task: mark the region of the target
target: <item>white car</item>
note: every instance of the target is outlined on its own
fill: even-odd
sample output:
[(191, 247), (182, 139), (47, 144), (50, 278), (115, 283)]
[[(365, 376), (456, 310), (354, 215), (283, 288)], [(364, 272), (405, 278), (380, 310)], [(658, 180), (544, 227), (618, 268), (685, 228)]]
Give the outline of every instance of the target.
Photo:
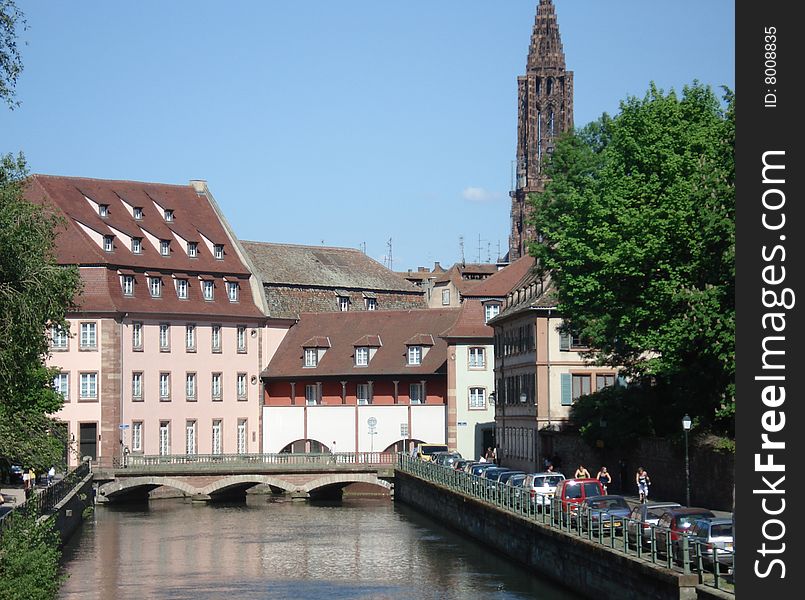
[(528, 474), (523, 483), (523, 487), (529, 495), (532, 504), (535, 504), (538, 510), (550, 505), (552, 497), (559, 482), (566, 478), (562, 473), (552, 472), (540, 472)]

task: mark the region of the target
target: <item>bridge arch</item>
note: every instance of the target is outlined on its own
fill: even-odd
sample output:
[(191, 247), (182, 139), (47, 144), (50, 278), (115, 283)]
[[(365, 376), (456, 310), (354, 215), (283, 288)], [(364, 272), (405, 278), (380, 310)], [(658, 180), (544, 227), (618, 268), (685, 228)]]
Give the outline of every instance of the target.
[(193, 486), (183, 481), (174, 478), (161, 476), (142, 476), (113, 481), (99, 486), (98, 490), (98, 494), (110, 500), (133, 494), (138, 491), (146, 493), (158, 487), (163, 486), (171, 487), (180, 491), (187, 495), (192, 496), (199, 494), (199, 490)]
[(300, 490), (309, 493), (317, 489), (334, 485), (347, 485), (353, 483), (368, 483), (380, 486), (390, 490), (392, 489), (392, 483), (379, 478), (375, 474), (367, 473), (335, 473), (333, 474), (328, 474), (308, 482)]
[(284, 453), (303, 454), (312, 453), (316, 454), (321, 453), (327, 453), (331, 451), (330, 447), (325, 444), (325, 443), (313, 438), (301, 438), (291, 442), (282, 448), (279, 452)]
[(252, 475), (246, 474), (242, 475), (223, 477), (198, 491), (201, 494), (213, 496), (217, 494), (221, 494), (231, 489), (238, 488), (245, 488), (260, 484), (264, 484), (281, 489), (286, 492), (291, 492), (297, 490), (299, 486), (276, 477), (264, 475)]

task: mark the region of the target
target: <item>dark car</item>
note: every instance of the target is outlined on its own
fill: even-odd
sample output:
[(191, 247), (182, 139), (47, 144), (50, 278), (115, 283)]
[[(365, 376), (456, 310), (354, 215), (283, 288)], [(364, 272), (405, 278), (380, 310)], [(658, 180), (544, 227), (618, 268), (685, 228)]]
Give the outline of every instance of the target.
[[(695, 564), (696, 558), (701, 553), (703, 568), (713, 570), (714, 556), (719, 565), (719, 572), (730, 572), (734, 562), (734, 547), (733, 524), (732, 518), (726, 517), (717, 517), (710, 519), (700, 519), (695, 521), (689, 529), (687, 536), (689, 540), (689, 554), (691, 562)], [(677, 560), (682, 560), (681, 538), (675, 543), (674, 552)]]
[(462, 459), (461, 453), (455, 452), (438, 452), (433, 454), (431, 460), (438, 465), (452, 467), (453, 463), (458, 460)]
[(663, 514), (658, 521), (657, 528), (655, 533), (657, 545), (657, 551), (662, 554), (665, 554), (670, 546), (683, 535), (687, 532), (694, 522), (701, 519), (706, 519), (715, 518), (715, 514), (708, 509), (695, 507), (680, 507), (667, 510)]
[(469, 464), (474, 464), (477, 462), (471, 459), (466, 459), (462, 458), (462, 459), (455, 461), (452, 465), (454, 469), (464, 471), (466, 466)]
[(496, 467), (495, 463), (477, 463), (469, 466), (468, 472), (473, 475), (479, 476), (487, 469)]
[(680, 508), (681, 504), (674, 502), (659, 502), (655, 503), (642, 503), (634, 506), (629, 516), (626, 527), (628, 539), (631, 546), (636, 546), (639, 532), (642, 546), (646, 548), (650, 547), (652, 538), (651, 534), (652, 526), (656, 526), (659, 519), (667, 510), (674, 508)]
[(578, 515), (582, 528), (590, 528), (593, 532), (604, 531), (610, 531), (613, 527), (616, 532), (622, 531), (624, 519), (629, 515), (631, 510), (625, 498), (619, 495), (587, 496), (580, 504)]

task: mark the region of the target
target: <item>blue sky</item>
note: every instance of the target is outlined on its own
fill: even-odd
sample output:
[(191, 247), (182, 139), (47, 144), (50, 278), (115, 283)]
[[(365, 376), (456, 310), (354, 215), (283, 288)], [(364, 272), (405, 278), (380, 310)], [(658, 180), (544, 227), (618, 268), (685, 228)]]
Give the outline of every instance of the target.
[[(512, 161), (515, 157), (517, 75), (523, 75), (537, 0), (354, 0), (232, 1), (42, 2), (18, 0), (29, 25), (20, 35), (25, 69), (16, 86), (20, 108), (0, 111), (0, 152), (24, 152), (33, 173), (185, 184), (191, 179), (205, 179), (237, 235), (244, 240), (365, 248), (368, 255), (388, 265), (389, 240), (394, 271), (461, 261), (461, 240), (467, 262), (494, 260), (508, 245)], [(734, 89), (734, 2), (730, 0), (555, 0), (568, 69), (575, 71), (575, 124), (580, 127), (604, 113), (617, 114), (619, 101), (630, 95), (643, 96), (651, 80), (667, 91), (697, 80)]]

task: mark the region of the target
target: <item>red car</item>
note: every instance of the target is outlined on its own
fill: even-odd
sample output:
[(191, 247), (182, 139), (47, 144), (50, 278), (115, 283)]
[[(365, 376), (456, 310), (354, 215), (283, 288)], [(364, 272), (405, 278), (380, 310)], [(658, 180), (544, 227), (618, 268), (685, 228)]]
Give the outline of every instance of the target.
[(688, 507), (680, 507), (667, 510), (658, 520), (656, 532), (657, 551), (663, 553), (667, 552), (669, 535), (672, 543), (679, 539), (683, 533), (687, 532), (695, 521), (702, 519), (715, 518), (715, 515), (709, 510), (704, 508)]
[(588, 478), (574, 478), (559, 481), (554, 492), (553, 496), (551, 509), (554, 515), (554, 521), (558, 523), (560, 515), (564, 515), (564, 521), (569, 514), (572, 520), (574, 520), (580, 505), (586, 497), (605, 495), (604, 487), (598, 479)]

